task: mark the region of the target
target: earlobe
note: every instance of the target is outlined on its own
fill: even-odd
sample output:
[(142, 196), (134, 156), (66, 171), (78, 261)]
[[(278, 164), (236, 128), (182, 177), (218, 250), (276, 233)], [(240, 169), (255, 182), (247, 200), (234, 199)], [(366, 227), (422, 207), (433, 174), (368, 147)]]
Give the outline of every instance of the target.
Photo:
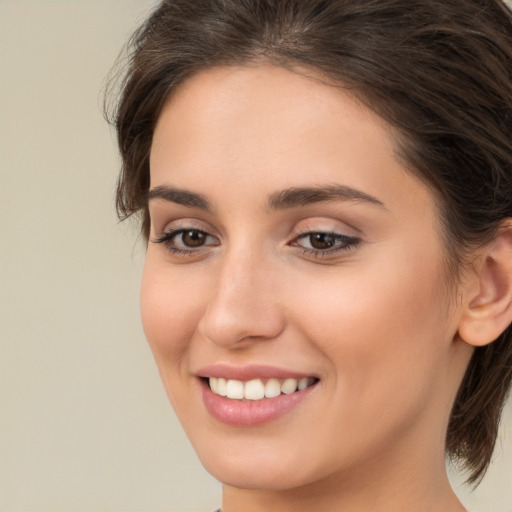
[(482, 249), (474, 265), (473, 273), (466, 284), (464, 292), (465, 298), (458, 332), (461, 339), (473, 346), (483, 346), (492, 342), (512, 323), (512, 219), (508, 219), (503, 225), (496, 238)]

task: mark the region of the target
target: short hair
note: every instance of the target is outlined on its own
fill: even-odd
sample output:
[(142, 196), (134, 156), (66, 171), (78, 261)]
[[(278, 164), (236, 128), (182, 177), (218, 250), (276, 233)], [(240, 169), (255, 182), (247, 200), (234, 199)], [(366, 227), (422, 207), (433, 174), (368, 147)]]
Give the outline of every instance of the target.
[[(407, 168), (431, 188), (437, 200), (444, 229), (444, 244), (455, 276), (470, 248), (479, 247), (495, 237), (504, 220), (512, 217), (512, 14), (502, 0), (163, 0), (129, 42), (125, 71), (116, 83), (120, 88), (112, 106), (105, 109), (117, 132), (123, 167), (118, 180), (116, 202), (120, 219), (139, 213), (144, 237), (149, 237), (148, 190), (150, 182), (149, 158), (154, 128), (165, 101), (176, 87), (201, 70), (217, 66), (234, 66), (262, 60), (288, 69), (307, 68), (319, 72), (335, 85), (353, 94), (394, 128), (398, 156)], [(479, 483), (489, 465), (496, 440), (501, 413), (509, 391), (512, 375), (512, 330), (510, 325), (492, 344), (476, 348), (453, 405), (446, 437), (446, 453), (469, 473), (468, 483)]]

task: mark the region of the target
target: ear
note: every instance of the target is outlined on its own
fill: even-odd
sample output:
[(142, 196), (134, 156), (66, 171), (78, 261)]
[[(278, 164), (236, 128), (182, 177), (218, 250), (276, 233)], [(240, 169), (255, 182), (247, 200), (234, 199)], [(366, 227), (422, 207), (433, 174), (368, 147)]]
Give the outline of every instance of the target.
[(467, 343), (474, 346), (483, 346), (497, 339), (512, 322), (512, 219), (509, 219), (502, 224), (502, 229), (498, 232), (498, 236), (480, 250), (472, 268), (471, 273), (463, 285), (463, 309), (458, 332), (460, 337)]

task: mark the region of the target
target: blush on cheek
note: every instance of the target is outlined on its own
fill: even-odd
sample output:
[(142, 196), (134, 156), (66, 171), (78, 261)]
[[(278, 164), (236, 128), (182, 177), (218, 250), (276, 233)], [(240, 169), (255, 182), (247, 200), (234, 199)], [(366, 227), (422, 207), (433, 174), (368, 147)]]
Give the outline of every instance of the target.
[(154, 278), (157, 273), (145, 268), (141, 285), (140, 300), (141, 319), (145, 335), (158, 362), (158, 357), (180, 358), (180, 352), (184, 350), (190, 335), (187, 331), (188, 322), (186, 322), (185, 308), (183, 306), (183, 301), (180, 301), (177, 289), (163, 282), (161, 278)]
[(178, 402), (180, 383), (187, 372), (187, 352), (192, 334), (189, 330), (183, 303), (177, 299), (176, 289), (165, 285), (160, 278), (154, 279), (155, 274), (145, 269), (141, 285), (140, 301), (141, 317), (145, 336), (149, 344), (165, 390), (172, 405), (175, 410), (179, 409)]

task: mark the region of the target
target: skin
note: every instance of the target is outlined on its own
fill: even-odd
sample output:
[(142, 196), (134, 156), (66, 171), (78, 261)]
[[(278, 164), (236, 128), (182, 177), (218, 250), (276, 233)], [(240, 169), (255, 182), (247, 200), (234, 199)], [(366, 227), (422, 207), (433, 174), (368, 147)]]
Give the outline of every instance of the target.
[[(206, 469), (224, 484), (222, 512), (291, 511), (464, 511), (451, 489), (445, 473), (444, 440), (451, 406), (473, 349), (457, 336), (464, 301), (454, 300), (456, 291), (449, 281), (436, 200), (428, 188), (404, 168), (395, 154), (392, 130), (382, 120), (343, 91), (306, 76), (266, 64), (235, 68), (213, 68), (191, 77), (168, 100), (157, 123), (151, 154), (151, 189), (170, 187), (199, 194), (209, 202), (210, 210), (159, 197), (149, 200), (151, 232), (142, 280), (141, 301), (143, 325), (166, 390), (184, 428)], [(320, 378), (319, 383), (299, 405), (277, 420), (251, 427), (228, 426), (212, 417), (204, 406), (197, 373), (204, 366), (220, 362), (238, 366), (253, 363), (277, 366)], [(334, 186), (350, 187), (377, 200), (337, 198), (279, 208), (269, 207), (269, 197), (289, 188)], [(321, 253), (312, 246), (307, 232), (334, 233), (359, 240), (350, 246), (337, 237), (334, 251)], [(178, 234), (164, 243), (156, 243), (166, 232), (190, 228), (207, 233), (203, 246), (187, 247), (189, 240)], [(174, 248), (192, 252), (174, 254)]]

